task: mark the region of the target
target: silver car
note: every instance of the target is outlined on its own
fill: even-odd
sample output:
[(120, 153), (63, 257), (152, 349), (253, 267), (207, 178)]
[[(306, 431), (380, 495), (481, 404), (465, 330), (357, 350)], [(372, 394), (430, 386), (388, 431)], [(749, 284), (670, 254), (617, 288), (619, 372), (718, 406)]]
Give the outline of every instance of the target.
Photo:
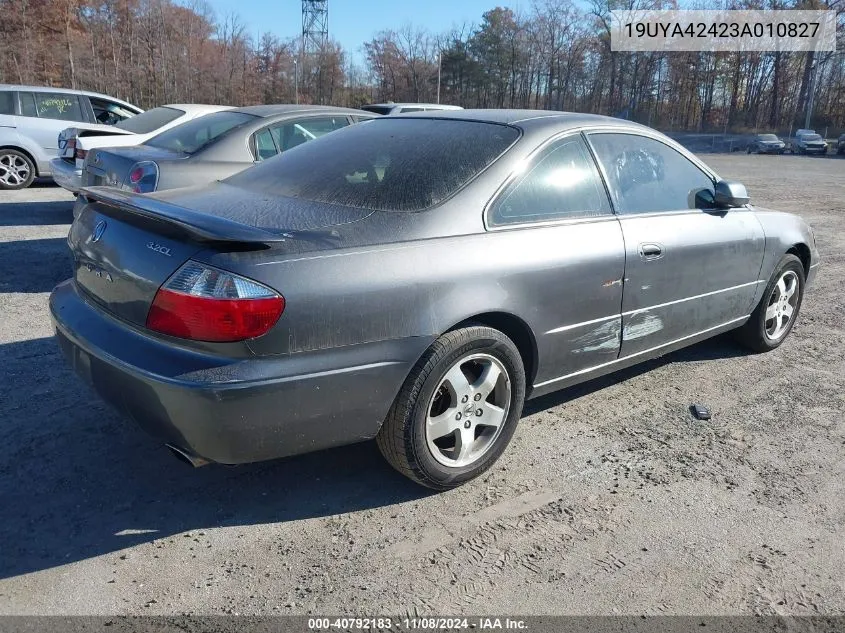
[(479, 110), (380, 117), (333, 132), (214, 184), (140, 195), (105, 186), (84, 191), (68, 239), (75, 265), (74, 277), (54, 288), (50, 303), (59, 343), (72, 366), (107, 400), (192, 464), (252, 462), (376, 438), (383, 455), (397, 470), (425, 486), (445, 490), (480, 475), (499, 458), (516, 430), (525, 400), (589, 380), (731, 330), (750, 348), (761, 353), (781, 346), (797, 319), (805, 288), (817, 271), (819, 257), (812, 231), (800, 217), (752, 206), (743, 185), (726, 181), (673, 141), (643, 126), (599, 116), (547, 112)]
[(257, 163), (335, 130), (377, 116), (360, 110), (326, 106), (296, 105), (259, 105), (212, 113), (174, 127), (139, 144), (127, 147), (108, 147), (90, 150), (87, 154), (81, 179), (85, 186), (109, 185), (140, 193), (204, 184), (230, 176)]
[(52, 177), (51, 159), (55, 158), (58, 148), (58, 138), (61, 131), (71, 125), (77, 125), (89, 130), (109, 131), (111, 126), (143, 112), (140, 108), (121, 100), (94, 92), (64, 89), (0, 84), (0, 166), (0, 189), (21, 189), (29, 186), (36, 177)]

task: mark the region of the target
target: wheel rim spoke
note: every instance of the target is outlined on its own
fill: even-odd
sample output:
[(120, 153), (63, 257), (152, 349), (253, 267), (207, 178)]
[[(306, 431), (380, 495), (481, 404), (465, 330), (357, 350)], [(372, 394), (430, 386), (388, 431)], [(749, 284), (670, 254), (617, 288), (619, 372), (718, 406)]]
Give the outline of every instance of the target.
[(460, 427), (460, 421), (456, 420), (457, 408), (453, 407), (443, 413), (437, 416), (429, 418), (428, 423), (428, 431), (432, 439), (439, 439), (454, 434), (455, 430)]
[(791, 299), (793, 296), (797, 288), (797, 281), (795, 278), (791, 278), (789, 283), (786, 289), (784, 294), (787, 299)]
[(473, 391), (481, 394), (482, 399), (486, 399), (489, 394), (493, 391), (502, 373), (498, 366), (491, 363), (485, 367), (481, 375), (472, 385)]
[(766, 321), (770, 321), (776, 317), (778, 305), (776, 303), (769, 306), (766, 311), (765, 316)]
[(505, 409), (489, 402), (483, 402), (479, 408), (482, 410), (482, 414), (480, 418), (479, 424), (492, 427), (499, 427), (504, 422), (505, 416)]
[(457, 443), (455, 449), (455, 460), (459, 466), (464, 465), (471, 461), (470, 457), (475, 443), (474, 433), (473, 429), (467, 429), (462, 427), (459, 434), (457, 436)]
[(446, 375), (443, 383), (449, 386), (453, 394), (459, 397), (464, 394), (470, 391), (470, 384), (466, 375), (462, 370), (460, 365), (455, 365)]

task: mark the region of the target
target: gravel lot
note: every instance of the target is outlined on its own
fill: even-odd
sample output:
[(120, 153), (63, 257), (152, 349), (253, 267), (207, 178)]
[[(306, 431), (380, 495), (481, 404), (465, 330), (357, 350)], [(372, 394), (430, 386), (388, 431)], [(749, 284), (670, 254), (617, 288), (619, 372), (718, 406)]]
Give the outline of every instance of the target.
[[(467, 614), (471, 613), (524, 614), (845, 614), (845, 292), (845, 160), (715, 154), (705, 159), (725, 176), (746, 182), (755, 203), (800, 213), (814, 226), (824, 264), (790, 339), (769, 355), (748, 355), (726, 338), (716, 339), (617, 375), (529, 403), (514, 440), (501, 462), (483, 479), (446, 494), (430, 494), (391, 471), (371, 443), (250, 467), (191, 470), (95, 399), (65, 364), (52, 339), (46, 300), (53, 285), (71, 274), (65, 239), (72, 211), (71, 197), (52, 185), (0, 194), (0, 365), (4, 374), (0, 390), (0, 614)], [(711, 422), (694, 422), (686, 409), (693, 402), (705, 402), (714, 410)]]

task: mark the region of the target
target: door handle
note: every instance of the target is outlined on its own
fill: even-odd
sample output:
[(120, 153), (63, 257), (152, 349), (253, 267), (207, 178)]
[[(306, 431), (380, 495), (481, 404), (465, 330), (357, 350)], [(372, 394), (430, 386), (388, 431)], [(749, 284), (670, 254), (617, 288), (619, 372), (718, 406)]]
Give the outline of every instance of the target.
[(663, 255), (663, 249), (661, 245), (654, 243), (643, 243), (639, 245), (639, 254), (645, 261), (660, 259)]

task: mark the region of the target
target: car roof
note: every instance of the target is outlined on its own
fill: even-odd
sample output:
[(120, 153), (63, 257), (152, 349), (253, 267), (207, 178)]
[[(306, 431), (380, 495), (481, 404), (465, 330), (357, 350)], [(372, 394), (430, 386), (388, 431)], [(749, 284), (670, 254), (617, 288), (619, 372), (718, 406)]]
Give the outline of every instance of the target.
[(459, 110), (464, 109), (459, 106), (454, 105), (430, 103), (406, 102), (399, 103), (391, 102), (386, 103), (379, 103), (367, 104), (366, 107), (424, 107), (447, 110)]
[(586, 126), (624, 126), (630, 128), (651, 129), (631, 121), (600, 115), (580, 113), (539, 110), (505, 109), (467, 109), (465, 110), (447, 110), (405, 113), (394, 115), (390, 118), (431, 118), (474, 121), (513, 125), (521, 127), (537, 127), (554, 126), (562, 129)]
[(208, 104), (180, 104), (174, 103), (172, 104), (163, 104), (156, 107), (161, 107), (181, 110), (188, 114), (203, 113), (208, 113), (232, 109), (232, 106), (228, 106)]
[(71, 89), (61, 87), (39, 86), (34, 86), (11, 84), (0, 84), (0, 90), (7, 91), (44, 92), (59, 92), (107, 99), (121, 104), (130, 106), (134, 108), (141, 108), (124, 100), (101, 93), (90, 91)]
[(235, 112), (245, 113), (261, 117), (267, 117), (285, 114), (318, 113), (355, 114), (371, 115), (371, 113), (350, 108), (327, 106), (300, 104), (270, 104), (268, 105), (260, 105), (241, 107), (234, 109)]

